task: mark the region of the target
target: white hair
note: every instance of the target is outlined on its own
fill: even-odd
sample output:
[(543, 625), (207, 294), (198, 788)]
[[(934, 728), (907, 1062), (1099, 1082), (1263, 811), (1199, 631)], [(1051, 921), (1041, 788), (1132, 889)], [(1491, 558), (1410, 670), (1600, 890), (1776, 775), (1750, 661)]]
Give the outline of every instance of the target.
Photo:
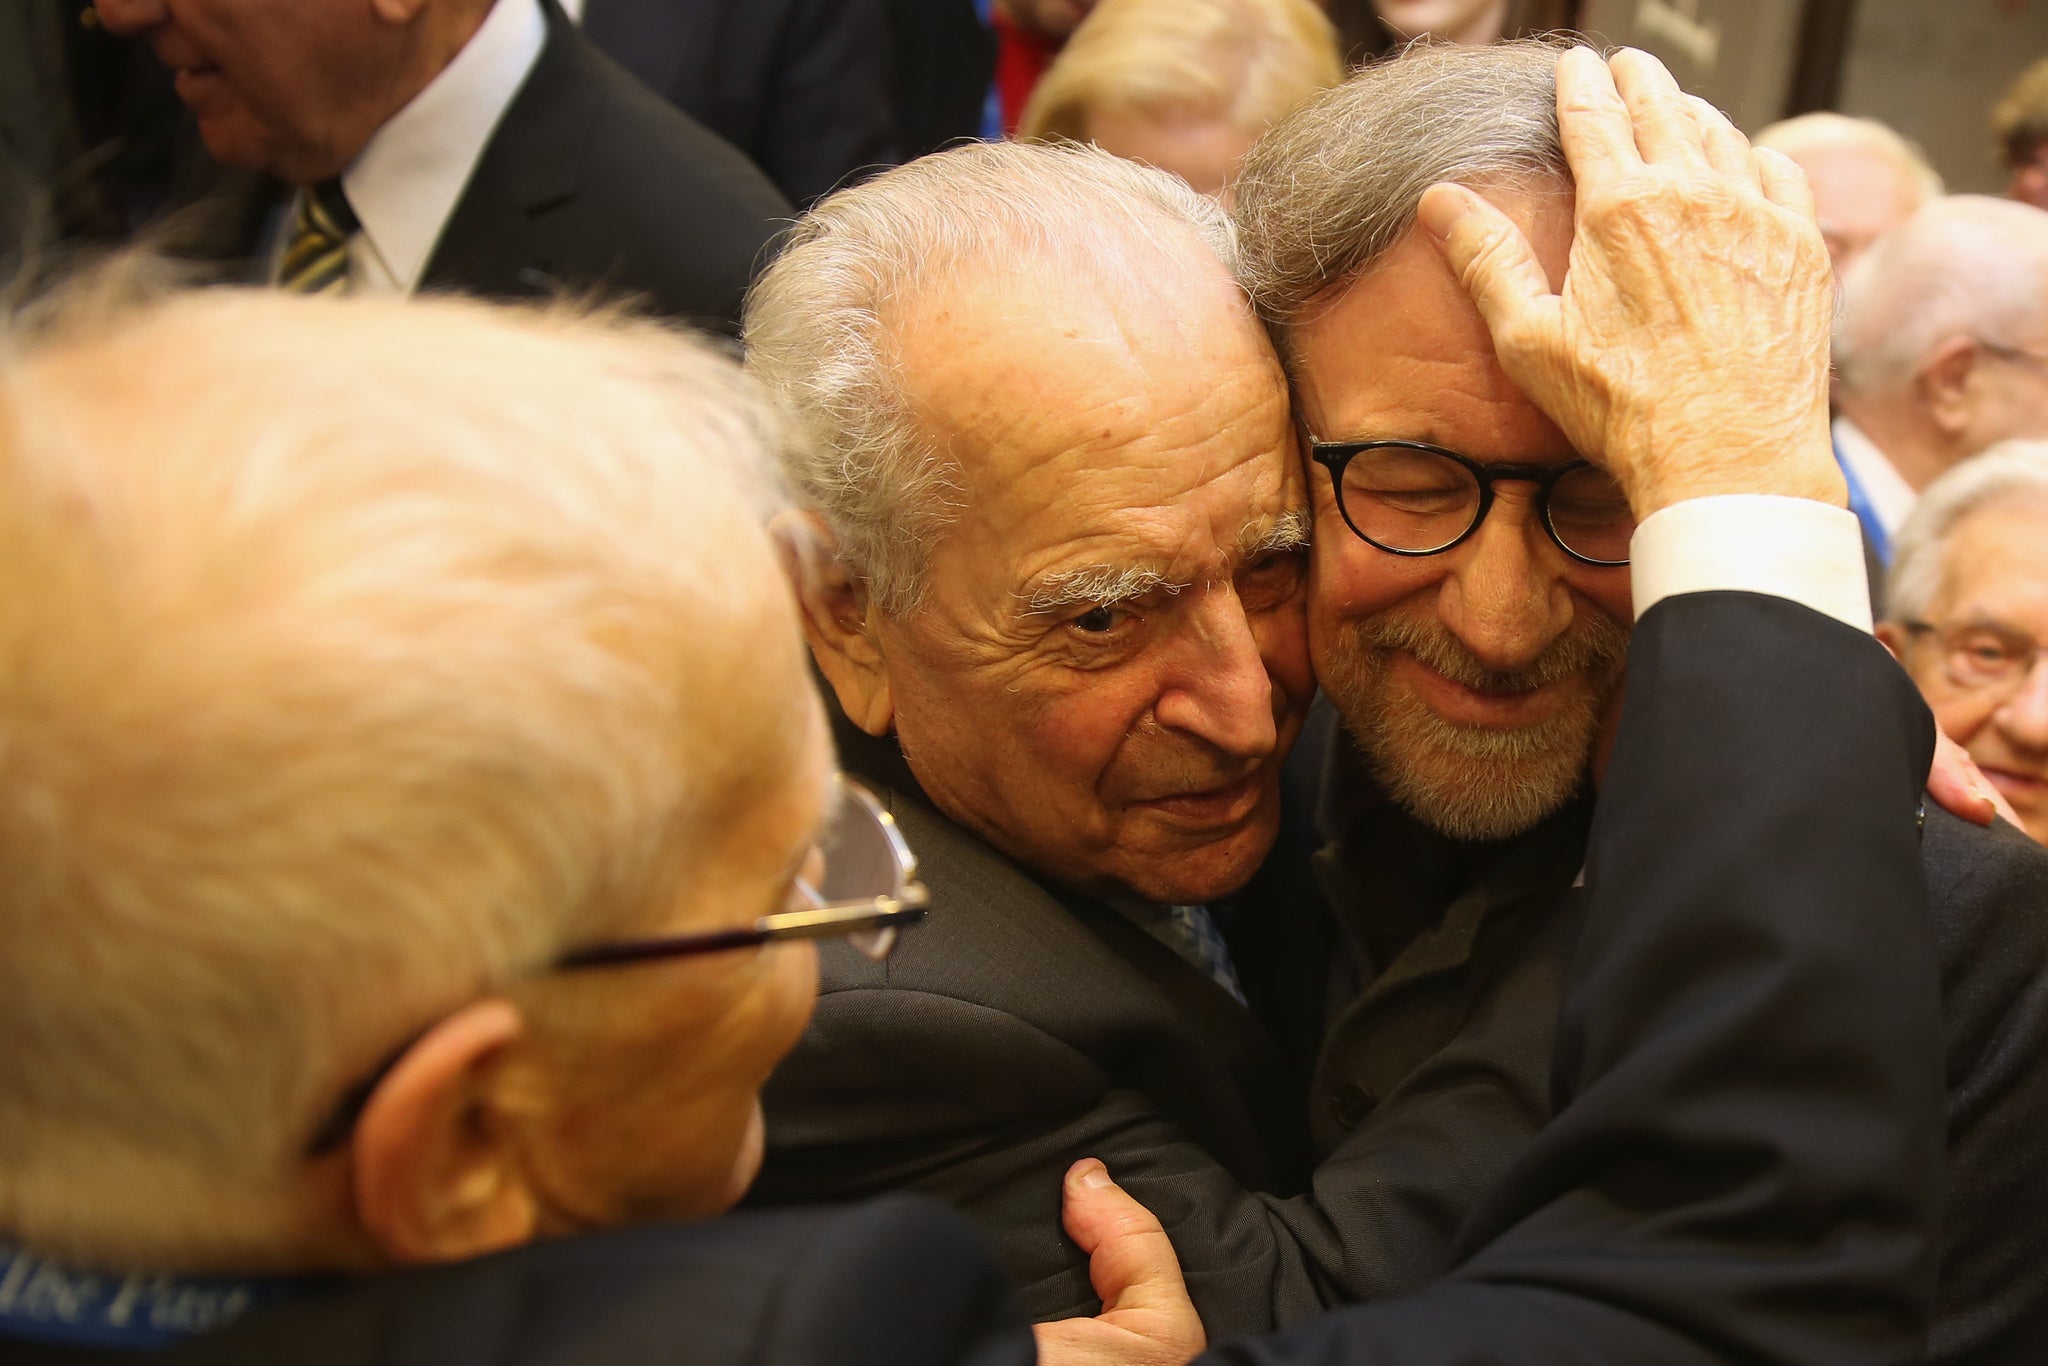
[(1946, 185), (1919, 148), (1882, 121), (1822, 111), (1805, 114), (1768, 125), (1751, 140), (1754, 146), (1774, 150), (1797, 159), (1802, 153), (1849, 148), (1866, 149), (1890, 160), (1913, 182), (1919, 204), (1943, 196)]
[[(2014, 440), (1996, 444), (1951, 468), (1927, 486), (1894, 539), (1893, 561), (1886, 575), (1884, 619), (1899, 622), (1925, 620), (1944, 587), (1948, 544), (1957, 527), (1973, 514), (1992, 505), (2031, 501), (2048, 502), (2048, 441)], [(2048, 557), (2048, 544), (2042, 544), (2041, 553)]]
[(784, 249), (750, 292), (744, 322), (747, 368), (788, 409), (802, 438), (790, 446), (792, 491), (832, 530), (840, 561), (865, 582), (874, 603), (890, 615), (906, 615), (921, 602), (928, 551), (956, 514), (961, 488), (952, 455), (931, 440), (909, 409), (890, 334), (931, 289), (954, 278), (1036, 268), (1081, 288), (1109, 289), (1159, 272), (1161, 261), (1184, 260), (1192, 237), (1228, 269), (1234, 265), (1233, 237), (1223, 210), (1170, 174), (1134, 164), (1087, 146), (973, 142), (914, 161), (822, 201), (797, 223)]
[(1984, 196), (1960, 195), (1934, 200), (1877, 241), (1846, 273), (1833, 343), (1834, 364), (1844, 393), (1881, 393), (1909, 383), (1933, 348), (1951, 337), (1967, 336), (2002, 345), (2038, 344), (2048, 317), (2048, 215), (2028, 205)]
[[(41, 331), (0, 330), (0, 913), (0, 1022), (8, 1080), (0, 1089), (0, 1229), (49, 1254), (141, 1265), (267, 1264), (293, 1236), (307, 1137), (350, 1083), (444, 1012), (541, 966), (574, 940), (640, 929), (730, 795), (723, 753), (766, 725), (732, 716), (761, 640), (764, 594), (785, 592), (757, 520), (772, 503), (772, 420), (730, 360), (655, 325), (445, 301), (330, 301), (219, 289), (111, 312), (71, 307)], [(678, 763), (682, 735), (722, 736), (722, 745)]]

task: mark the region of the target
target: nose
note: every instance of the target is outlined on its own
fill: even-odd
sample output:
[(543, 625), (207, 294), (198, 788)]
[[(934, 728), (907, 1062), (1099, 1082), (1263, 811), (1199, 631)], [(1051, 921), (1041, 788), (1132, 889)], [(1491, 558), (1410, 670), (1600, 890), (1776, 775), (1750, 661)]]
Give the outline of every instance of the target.
[(1529, 665), (1571, 625), (1573, 610), (1570, 593), (1563, 579), (1563, 559), (1540, 525), (1533, 497), (1503, 488), (1490, 512), (1469, 541), (1448, 553), (1451, 564), (1438, 591), (1438, 616), (1487, 668), (1506, 672)]
[(2048, 652), (2037, 655), (2019, 690), (1993, 713), (1993, 723), (2014, 747), (2026, 753), (2048, 760)]
[(165, 0), (95, 0), (95, 10), (102, 26), (109, 31), (122, 36), (132, 36), (164, 22), (166, 15)]
[(1185, 636), (1174, 653), (1169, 681), (1154, 707), (1155, 716), (1161, 725), (1198, 738), (1226, 754), (1260, 760), (1273, 753), (1278, 741), (1275, 719), (1275, 685), (1268, 673), (1250, 620), (1234, 589), (1228, 583), (1191, 590), (1201, 596), (1190, 603)]

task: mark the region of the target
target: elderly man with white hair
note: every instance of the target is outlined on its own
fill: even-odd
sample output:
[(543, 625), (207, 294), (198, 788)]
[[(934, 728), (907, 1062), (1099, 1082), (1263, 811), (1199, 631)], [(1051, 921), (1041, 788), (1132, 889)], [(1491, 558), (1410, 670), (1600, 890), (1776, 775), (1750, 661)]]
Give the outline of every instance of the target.
[(1851, 504), (1879, 561), (1889, 563), (1893, 538), (1921, 490), (1954, 464), (2000, 440), (2048, 435), (2048, 215), (2030, 206), (1982, 196), (1956, 196), (1932, 202), (1874, 246), (1846, 275), (1834, 342), (1837, 456), (1851, 485)]
[(1882, 121), (1818, 111), (1775, 123), (1758, 132), (1753, 144), (1785, 154), (1802, 168), (1815, 197), (1819, 223), (1838, 277), (1860, 258), (1878, 238), (1945, 191), (1941, 178), (1917, 149)]
[(1878, 632), (1915, 677), (1944, 731), (1964, 745), (1990, 781), (2007, 797), (2031, 838), (2048, 845), (2048, 672), (2042, 643), (2048, 640), (2048, 442), (2010, 442), (1995, 446), (1933, 481), (1901, 529)]

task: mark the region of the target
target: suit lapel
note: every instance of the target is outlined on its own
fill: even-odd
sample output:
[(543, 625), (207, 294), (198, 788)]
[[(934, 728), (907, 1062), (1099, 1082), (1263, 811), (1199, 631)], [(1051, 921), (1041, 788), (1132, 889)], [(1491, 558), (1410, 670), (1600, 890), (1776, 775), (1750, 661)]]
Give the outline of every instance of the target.
[(582, 162), (607, 100), (606, 85), (582, 69), (591, 61), (587, 43), (552, 0), (542, 0), (548, 37), (534, 66), (498, 124), (435, 247), (422, 276), (422, 288), (449, 288), (492, 295), (535, 295), (555, 292), (561, 285), (547, 227), (547, 212), (574, 199), (578, 191)]

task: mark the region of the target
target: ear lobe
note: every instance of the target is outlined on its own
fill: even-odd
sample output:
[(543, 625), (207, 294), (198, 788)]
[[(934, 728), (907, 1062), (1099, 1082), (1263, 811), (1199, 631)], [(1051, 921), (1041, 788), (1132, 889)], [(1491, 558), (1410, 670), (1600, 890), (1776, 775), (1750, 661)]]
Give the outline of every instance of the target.
[(815, 660), (849, 719), (870, 735), (886, 735), (893, 724), (893, 697), (887, 663), (874, 629), (874, 615), (865, 584), (837, 559), (836, 543), (829, 530), (814, 515), (800, 514), (801, 528), (778, 518), (776, 524), (799, 600), (805, 635)]
[(1974, 408), (1971, 379), (1979, 359), (1979, 345), (1968, 336), (1953, 336), (1937, 344), (1922, 362), (1915, 378), (1926, 411), (1937, 428), (1951, 437), (1959, 436), (1970, 427)]
[(1894, 658), (1903, 664), (1903, 652), (1906, 634), (1899, 624), (1889, 621), (1880, 621), (1875, 625), (1874, 634), (1879, 641), (1884, 644)]
[(526, 1181), (513, 1130), (495, 1105), (494, 1086), (506, 1052), (525, 1037), (525, 1022), (510, 1001), (494, 998), (473, 1003), (437, 1023), (407, 1051), (376, 1086), (358, 1121), (350, 1151), (357, 1217), (378, 1251), (396, 1265), (414, 1265), (463, 1260), (521, 1245), (536, 1236), (540, 1204)]

